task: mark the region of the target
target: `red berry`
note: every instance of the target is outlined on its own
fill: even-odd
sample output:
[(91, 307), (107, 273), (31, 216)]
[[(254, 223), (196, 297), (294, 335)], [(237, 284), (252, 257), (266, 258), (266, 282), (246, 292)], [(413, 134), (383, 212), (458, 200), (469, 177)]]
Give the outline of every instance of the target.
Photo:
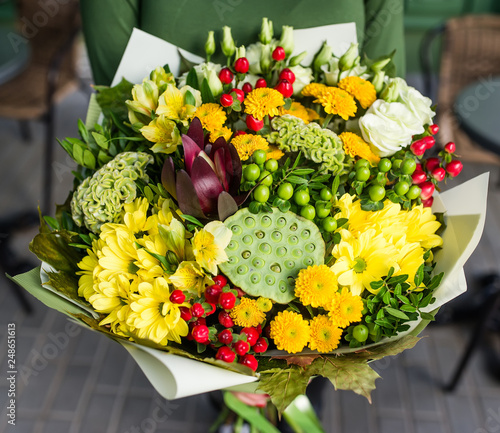
[(432, 196), (426, 200), (422, 200), (422, 203), (424, 207), (431, 207), (433, 203), (434, 199)]
[(281, 61), (285, 59), (286, 55), (284, 48), (280, 46), (279, 46), (275, 48), (272, 54), (272, 58), (276, 61)]
[(262, 337), (257, 340), (257, 342), (252, 346), (252, 350), (256, 353), (261, 353), (265, 352), (268, 348), (268, 343), (266, 339)]
[(426, 145), (426, 149), (429, 149), (433, 147), (435, 143), (435, 138), (432, 136), (425, 136), (427, 137), (423, 137), (422, 140)]
[(247, 113), (246, 120), (246, 124), (249, 129), (256, 132), (260, 131), (263, 127), (264, 125), (264, 121), (255, 119), (252, 115), (248, 114)]
[(189, 324), (191, 328), (192, 328), (199, 325), (206, 325), (206, 319), (202, 317), (200, 317), (198, 318)]
[(291, 83), (287, 80), (283, 79), (278, 82), (278, 83), (275, 87), (275, 89), (279, 91), (285, 98), (290, 98), (293, 94), (293, 87)]
[(249, 62), (246, 57), (241, 57), (236, 60), (234, 64), (234, 68), (236, 72), (244, 74), (248, 72), (249, 68)]
[(448, 142), (444, 147), (445, 151), (448, 153), (454, 153), (456, 149), (456, 146), (454, 142)]
[(417, 184), (418, 185), (426, 181), (427, 180), (427, 176), (425, 172), (416, 170), (412, 175), (412, 178), (413, 184)]
[(267, 325), (264, 329), (264, 333), (265, 337), (270, 338), (270, 329), (271, 331), (270, 325)]
[(233, 308), (235, 304), (236, 300), (236, 296), (233, 293), (229, 292), (222, 292), (219, 298), (219, 302), (223, 309), (229, 310)]
[(437, 134), (439, 130), (439, 126), (436, 124), (434, 124), (429, 126), (429, 130), (433, 135)]
[(218, 316), (219, 323), (223, 326), (227, 328), (230, 328), (234, 326), (234, 323), (228, 312), (224, 311), (221, 311)]
[(228, 363), (232, 363), (235, 359), (236, 355), (230, 348), (226, 346), (223, 346), (218, 349), (216, 356), (216, 359), (221, 360)]
[(427, 146), (425, 142), (421, 139), (416, 141), (411, 144), (410, 149), (414, 155), (418, 156), (422, 156), (427, 148)]
[(434, 192), (435, 188), (434, 184), (429, 181), (427, 181), (419, 185), (420, 189), (421, 187), (421, 193), (420, 198), (421, 196), (422, 201), (424, 201), (430, 198)]
[(282, 70), (279, 76), (279, 79), (282, 80), (286, 80), (290, 82), (292, 85), (295, 81), (295, 74), (288, 68), (286, 68)]
[(428, 158), (426, 162), (425, 161), (425, 166), (428, 171), (432, 172), (435, 168), (439, 167), (440, 163), (440, 159), (438, 158), (432, 157), (434, 158)]
[(255, 88), (260, 88), (267, 87), (267, 83), (265, 79), (263, 78), (259, 78), (256, 83), (255, 86)]
[(243, 92), (246, 94), (250, 93), (253, 89), (252, 85), (251, 84), (247, 82), (248, 83), (244, 83), (242, 87)]
[(189, 321), (192, 317), (192, 315), (190, 309), (186, 307), (179, 307), (180, 312), (181, 314), (181, 318), (185, 321)]
[(213, 278), (214, 283), (218, 285), (222, 288), (223, 287), (227, 284), (227, 278), (224, 276), (222, 275), (218, 275)]
[(205, 311), (203, 307), (200, 303), (195, 303), (191, 308), (191, 314), (195, 317), (202, 317), (205, 313)]
[(439, 182), (443, 180), (445, 177), (446, 173), (444, 169), (440, 167), (438, 167), (433, 170), (432, 169), (431, 175), (433, 178)]
[(195, 341), (199, 343), (207, 343), (209, 338), (209, 330), (207, 326), (205, 325), (197, 325), (192, 329), (191, 333)]
[(180, 290), (174, 290), (170, 296), (170, 300), (172, 303), (181, 304), (184, 302), (186, 297), (184, 293)]
[(234, 88), (230, 91), (236, 93), (236, 96), (239, 102), (242, 103), (243, 103), (245, 97), (245, 93), (241, 90), (236, 88)]
[(233, 138), (234, 137), (241, 135), (245, 135), (247, 133), (244, 131), (239, 130), (237, 131), (233, 134)]
[(258, 324), (256, 328), (255, 328), (259, 334), (260, 336), (262, 333), (262, 327), (260, 323), (259, 326)]
[(458, 160), (452, 160), (451, 162), (447, 164), (446, 169), (446, 170), (451, 177), (455, 177), (462, 171), (463, 167), (462, 163)]
[(220, 98), (220, 104), (224, 107), (230, 107), (233, 103), (233, 96), (229, 94), (223, 94)]
[(239, 363), (240, 363), (248, 367), (254, 371), (256, 371), (256, 370), (258, 366), (258, 362), (254, 356), (250, 354), (245, 354), (244, 356), (240, 358)]
[(214, 284), (214, 285), (207, 287), (204, 294), (206, 299), (208, 303), (218, 304), (220, 294), (222, 293), (222, 288), (219, 284)]
[(259, 333), (255, 328), (251, 327), (247, 327), (242, 329), (241, 334), (245, 334), (247, 338), (247, 342), (252, 346), (255, 344), (259, 337)]
[(246, 354), (250, 349), (250, 347), (249, 343), (243, 340), (240, 340), (233, 344), (233, 347), (235, 351), (238, 356), (242, 356)]
[(232, 82), (233, 78), (233, 74), (230, 69), (227, 68), (223, 68), (219, 73), (219, 77), (220, 81), (224, 84), (228, 84)]
[(223, 329), (218, 335), (218, 339), (220, 343), (228, 345), (233, 341), (233, 336), (232, 332), (228, 329)]

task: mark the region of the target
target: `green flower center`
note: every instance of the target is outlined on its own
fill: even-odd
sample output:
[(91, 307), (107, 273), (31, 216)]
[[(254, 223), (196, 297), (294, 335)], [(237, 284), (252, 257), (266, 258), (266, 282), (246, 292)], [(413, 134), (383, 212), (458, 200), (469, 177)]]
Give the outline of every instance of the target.
[(364, 271), (366, 268), (366, 264), (365, 260), (360, 257), (357, 257), (355, 260), (355, 265), (354, 263), (353, 269), (356, 273), (360, 273)]

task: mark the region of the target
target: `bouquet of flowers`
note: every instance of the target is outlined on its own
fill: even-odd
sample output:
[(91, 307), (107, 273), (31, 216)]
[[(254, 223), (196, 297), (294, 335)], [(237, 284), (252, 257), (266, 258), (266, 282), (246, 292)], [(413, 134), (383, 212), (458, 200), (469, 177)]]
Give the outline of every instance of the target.
[[(138, 85), (123, 80), (115, 87), (96, 87), (97, 94), (90, 107), (101, 116), (78, 123), (80, 138), (65, 138), (60, 144), (78, 164), (73, 188), (65, 204), (58, 206), (55, 218), (45, 216), (31, 248), (44, 265), (15, 279), (49, 305), (69, 314), (74, 320), (121, 342), (136, 358), (163, 396), (177, 397), (254, 381), (254, 388), (267, 394), (281, 412), (299, 395), (304, 393), (311, 376), (325, 376), (339, 389), (349, 389), (368, 398), (378, 376), (368, 363), (416, 345), (418, 332), (431, 320), (436, 309), (458, 293), (437, 296), (444, 273), (439, 271), (439, 249), (448, 248), (443, 214), (432, 210), (433, 194), (441, 181), (457, 176), (462, 168), (451, 142), (438, 152), (433, 150), (437, 130), (431, 101), (401, 79), (392, 77), (391, 55), (378, 59), (361, 58), (355, 43), (339, 58), (325, 42), (310, 65), (301, 65), (306, 53), (293, 54), (293, 29), (284, 26), (280, 41), (273, 38), (272, 23), (264, 18), (258, 43), (236, 48), (229, 28), (225, 26), (221, 47), (227, 61), (225, 66), (209, 61), (216, 50), (212, 31), (205, 45), (206, 59), (176, 78), (166, 66), (156, 68)], [(180, 372), (193, 389), (179, 393), (165, 391), (160, 382), (170, 380), (150, 358)], [(457, 258), (451, 266), (450, 285), (459, 291), (461, 261)], [(202, 385), (211, 379), (195, 375), (206, 367), (216, 376), (216, 384)], [(483, 215), (475, 221), (480, 234)]]

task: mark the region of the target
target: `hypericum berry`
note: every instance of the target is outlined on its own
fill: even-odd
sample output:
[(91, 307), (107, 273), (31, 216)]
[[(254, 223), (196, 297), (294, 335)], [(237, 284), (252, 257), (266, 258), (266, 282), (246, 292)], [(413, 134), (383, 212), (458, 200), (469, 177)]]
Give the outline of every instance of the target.
[(446, 172), (452, 177), (455, 177), (462, 171), (463, 167), (462, 163), (458, 160), (452, 160), (451, 162), (447, 164), (446, 168)]
[(218, 334), (218, 338), (219, 342), (223, 344), (228, 345), (233, 341), (233, 336), (232, 332), (228, 329), (224, 329)]
[(249, 68), (249, 62), (247, 58), (245, 57), (241, 57), (236, 60), (234, 64), (234, 68), (236, 72), (244, 74), (248, 72)]
[(427, 148), (427, 143), (423, 140), (425, 139), (421, 139), (416, 141), (411, 144), (410, 149), (414, 155), (418, 156), (422, 156), (425, 152)]
[(433, 203), (434, 199), (432, 196), (430, 197), (426, 200), (422, 200), (422, 205), (425, 207), (431, 207)]
[(186, 307), (179, 307), (181, 318), (185, 321), (189, 321), (192, 317), (192, 315), (190, 309)]
[(250, 349), (250, 347), (249, 343), (243, 340), (240, 340), (233, 344), (233, 347), (235, 351), (238, 356), (242, 356), (246, 354)]
[(454, 142), (449, 142), (444, 146), (444, 150), (448, 153), (454, 153), (456, 149), (456, 146)]
[(275, 87), (275, 89), (281, 93), (285, 98), (290, 98), (293, 94), (293, 87), (291, 83), (287, 80), (283, 79), (278, 82), (278, 83)]
[(206, 319), (202, 317), (199, 317), (194, 321), (189, 324), (191, 328), (191, 329), (195, 327), (196, 326), (202, 325), (206, 325)]
[(425, 166), (428, 171), (431, 172), (440, 165), (440, 161), (439, 158), (432, 157), (434, 158), (428, 158), (426, 162), (425, 161)]
[(248, 83), (244, 83), (242, 87), (243, 92), (246, 94), (250, 93), (253, 89), (252, 85), (251, 84), (247, 82)]
[(429, 129), (430, 133), (434, 135), (438, 133), (439, 129), (439, 126), (437, 124), (433, 124), (429, 126)]
[(235, 93), (237, 98), (240, 103), (243, 103), (245, 96), (245, 94), (243, 90), (235, 88), (234, 88), (230, 91)]
[(209, 330), (207, 326), (205, 325), (197, 325), (192, 329), (191, 333), (195, 341), (199, 343), (207, 343), (209, 338)]
[(264, 121), (255, 119), (252, 115), (248, 114), (247, 113), (246, 120), (246, 124), (249, 129), (256, 132), (260, 131), (263, 127), (264, 125)]
[(427, 180), (427, 176), (426, 173), (421, 170), (419, 171), (415, 171), (412, 175), (412, 180), (413, 184), (419, 185)]
[(223, 287), (227, 284), (227, 279), (225, 276), (221, 275), (216, 275), (213, 279), (214, 283), (218, 285), (222, 288)]
[(433, 178), (439, 182), (443, 180), (445, 178), (446, 172), (443, 168), (439, 167), (438, 167), (433, 170), (432, 169), (431, 175)]
[(429, 181), (427, 181), (419, 185), (420, 189), (421, 187), (421, 193), (420, 195), (422, 200), (424, 201), (430, 198), (434, 192), (435, 188), (434, 184)]
[(241, 135), (245, 135), (247, 133), (244, 131), (239, 130), (237, 131), (233, 134), (233, 138), (234, 137)]
[(284, 48), (280, 46), (279, 46), (275, 48), (272, 54), (272, 58), (276, 61), (281, 61), (285, 59), (286, 55)]
[(233, 74), (229, 68), (223, 68), (219, 73), (219, 77), (220, 81), (224, 84), (228, 84), (232, 82), (233, 78)]
[(264, 353), (268, 348), (268, 343), (266, 339), (262, 337), (257, 340), (257, 342), (252, 346), (252, 350), (256, 353)]
[(241, 334), (245, 334), (247, 338), (247, 342), (252, 346), (255, 344), (259, 337), (259, 333), (255, 328), (251, 327), (247, 327), (242, 329)]
[(255, 88), (260, 88), (267, 87), (267, 83), (265, 79), (264, 78), (260, 78), (256, 81)]
[(248, 367), (254, 371), (256, 371), (256, 370), (258, 366), (258, 362), (254, 356), (248, 353), (246, 354), (240, 358), (239, 363), (240, 363)]
[(207, 287), (204, 294), (205, 295), (205, 299), (210, 303), (218, 304), (219, 301), (219, 297), (222, 292), (222, 288), (219, 284), (215, 284)]
[(426, 145), (426, 149), (428, 149), (432, 148), (435, 144), (435, 138), (432, 136), (425, 136), (427, 137), (423, 137), (422, 140)]
[(202, 317), (205, 313), (205, 311), (203, 307), (200, 303), (195, 303), (191, 308), (191, 314), (195, 317)]
[(234, 287), (234, 288), (237, 292), (237, 297), (240, 298), (246, 294), (242, 289), (238, 287)]
[(230, 348), (226, 346), (223, 346), (218, 349), (216, 356), (215, 356), (217, 360), (221, 360), (228, 363), (232, 363), (235, 359), (236, 355)]
[(236, 301), (236, 297), (233, 293), (229, 292), (222, 292), (219, 298), (219, 302), (222, 308), (226, 309), (227, 310), (232, 309), (234, 306)]
[(224, 311), (221, 311), (218, 316), (219, 323), (223, 326), (227, 328), (230, 328), (234, 326), (234, 323), (228, 312)]
[(294, 83), (295, 79), (296, 78), (294, 73), (288, 68), (286, 68), (282, 70), (279, 76), (279, 79), (282, 80), (284, 79), (288, 81), (292, 84)]
[(186, 297), (184, 293), (180, 290), (174, 290), (170, 296), (170, 300), (172, 303), (181, 304), (185, 301)]
[(230, 107), (233, 103), (233, 96), (229, 94), (223, 94), (220, 98), (220, 104), (224, 107)]

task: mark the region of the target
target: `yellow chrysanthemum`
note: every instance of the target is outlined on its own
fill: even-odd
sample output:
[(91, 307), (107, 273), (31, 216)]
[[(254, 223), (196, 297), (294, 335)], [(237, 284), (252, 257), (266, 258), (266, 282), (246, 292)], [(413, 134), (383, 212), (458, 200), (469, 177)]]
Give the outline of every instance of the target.
[(245, 161), (252, 156), (253, 153), (257, 150), (267, 150), (269, 145), (265, 138), (259, 135), (251, 134), (243, 134), (233, 138), (231, 142), (235, 147), (241, 160), (241, 161)]
[(317, 98), (318, 97), (327, 89), (327, 86), (323, 84), (319, 83), (310, 83), (303, 88), (301, 92), (303, 96), (309, 96)]
[(100, 236), (105, 243), (101, 251), (101, 255), (99, 259), (99, 265), (103, 268), (99, 277), (103, 280), (108, 280), (118, 274), (123, 274), (129, 278), (133, 278), (137, 269), (138, 249), (134, 235), (123, 226), (119, 228), (113, 228), (112, 230), (108, 224), (103, 224)]
[(257, 301), (246, 297), (242, 297), (239, 304), (237, 305), (230, 311), (230, 315), (236, 325), (244, 327), (254, 327), (262, 323), (265, 318), (265, 314), (262, 310), (257, 303)]
[(360, 321), (362, 318), (362, 312), (364, 307), (362, 299), (360, 296), (353, 295), (347, 288), (343, 288), (341, 292), (335, 293), (332, 301), (328, 308), (329, 312), (329, 316), (335, 325), (340, 328), (345, 328), (352, 323)]
[(313, 350), (317, 350), (318, 352), (325, 353), (332, 351), (338, 347), (343, 330), (336, 326), (328, 316), (324, 315), (318, 315), (311, 320), (310, 325), (311, 332), (309, 346)]
[(272, 300), (268, 298), (263, 297), (259, 297), (256, 302), (257, 302), (258, 309), (259, 307), (263, 312), (267, 312), (271, 310), (273, 305)]
[(78, 286), (78, 295), (84, 297), (87, 301), (91, 295), (95, 293), (94, 285), (99, 283), (98, 276), (103, 269), (99, 264), (99, 257), (101, 254), (101, 250), (105, 243), (100, 239), (97, 239), (92, 242), (92, 248), (87, 249), (87, 255), (76, 265), (82, 270), (75, 273), (80, 276)]
[(228, 128), (223, 126), (221, 129), (212, 131), (210, 134), (210, 142), (213, 143), (219, 138), (222, 137), (228, 142), (231, 137), (232, 133), (231, 129)]
[(343, 79), (338, 83), (338, 87), (348, 92), (352, 95), (359, 101), (361, 106), (365, 109), (372, 105), (376, 98), (376, 90), (372, 83), (357, 76), (348, 76)]
[(279, 113), (279, 108), (285, 104), (283, 96), (280, 92), (274, 89), (265, 87), (267, 88), (258, 88), (253, 90), (246, 96), (245, 103), (245, 113), (252, 115), (256, 120), (262, 120), (266, 115), (271, 116), (277, 116)]
[(425, 252), (418, 242), (412, 243), (407, 243), (404, 236), (396, 245), (398, 248), (397, 264), (399, 268), (395, 270), (394, 276), (407, 274), (408, 276), (407, 284), (408, 282), (413, 289), (415, 286), (414, 281), (415, 275), (420, 267), (424, 262), (423, 256)]
[(310, 329), (308, 321), (303, 318), (300, 314), (290, 311), (284, 311), (277, 314), (270, 325), (270, 335), (279, 350), (283, 350), (289, 353), (295, 353), (300, 351), (308, 344), (310, 337)]
[(337, 279), (335, 274), (325, 265), (316, 265), (312, 266), (309, 266), (305, 269), (301, 269), (295, 282), (295, 296), (297, 296), (304, 305), (310, 305), (315, 308), (320, 307), (324, 307), (331, 302), (334, 293), (338, 290)]
[(323, 107), (326, 113), (340, 116), (342, 119), (347, 120), (355, 115), (357, 108), (354, 98), (347, 92), (341, 89), (334, 87), (327, 87), (317, 98), (314, 102), (320, 103)]
[(282, 151), (277, 147), (271, 144), (267, 150), (266, 160), (273, 159), (277, 160), (281, 159), (284, 155), (284, 152)]
[(124, 215), (123, 222), (129, 231), (135, 234), (142, 232), (146, 232), (155, 228), (155, 219), (151, 219), (147, 217), (149, 206), (149, 201), (145, 198), (138, 198), (131, 203), (126, 203), (124, 206)]
[(282, 107), (280, 109), (280, 116), (287, 114), (294, 116), (303, 120), (306, 124), (309, 123), (309, 114), (307, 110), (303, 105), (298, 102), (292, 102), (292, 103), (289, 109), (286, 109)]
[(195, 111), (194, 117), (198, 117), (201, 121), (202, 125), (207, 131), (211, 132), (222, 129), (227, 117), (225, 112), (219, 104), (213, 103), (207, 103), (202, 105)]
[(225, 250), (231, 239), (232, 233), (221, 221), (212, 221), (205, 226), (202, 230), (196, 232), (192, 240), (193, 252), (197, 263), (214, 275), (217, 275), (217, 265), (228, 260)]
[(314, 120), (319, 120), (320, 118), (319, 114), (314, 110), (309, 108), (306, 108), (306, 110), (308, 114), (308, 118), (309, 122), (316, 121)]
[(421, 205), (414, 207), (411, 211), (403, 213), (408, 225), (407, 238), (408, 242), (419, 242), (424, 249), (430, 249), (442, 245), (443, 241), (441, 237), (435, 233), (442, 224), (437, 220), (430, 207), (424, 207)]
[(352, 157), (357, 157), (365, 159), (369, 161), (373, 164), (376, 164), (381, 159), (371, 151), (369, 144), (364, 141), (361, 137), (354, 133), (348, 132), (344, 132), (339, 135), (342, 141), (345, 153)]

